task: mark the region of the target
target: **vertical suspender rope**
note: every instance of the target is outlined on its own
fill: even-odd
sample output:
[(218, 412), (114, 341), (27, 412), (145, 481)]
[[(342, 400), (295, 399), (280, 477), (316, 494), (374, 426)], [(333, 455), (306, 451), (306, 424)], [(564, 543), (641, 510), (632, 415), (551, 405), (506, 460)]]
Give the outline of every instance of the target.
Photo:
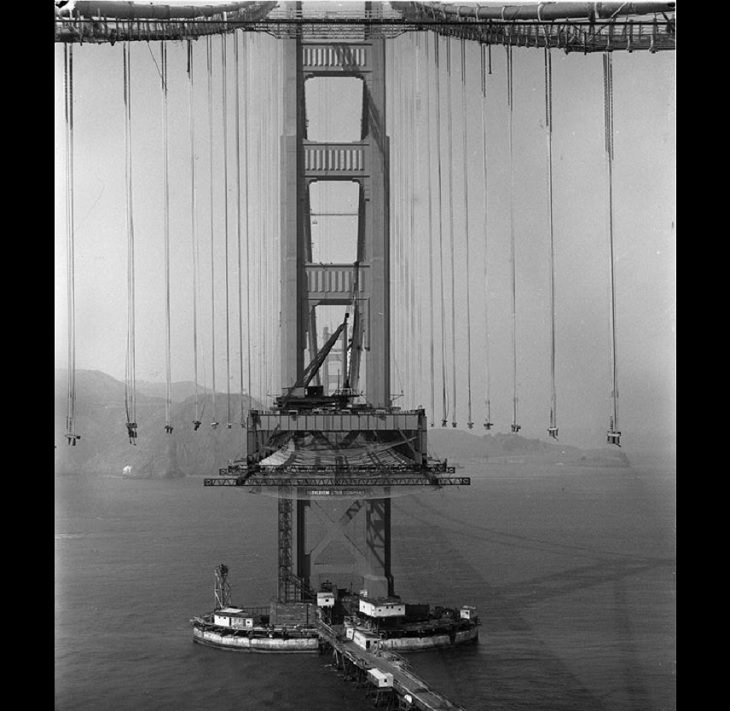
[(241, 188), (240, 133), (240, 75), (239, 38), (243, 33), (234, 32), (235, 94), (235, 116), (236, 120), (235, 143), (236, 167), (236, 202), (237, 206), (236, 213), (237, 268), (238, 276), (238, 308), (239, 320), (238, 324), (239, 344), (239, 354), (240, 424), (243, 428), (245, 424), (244, 398), (243, 332), (244, 324), (242, 290), (243, 279), (241, 227)]
[(488, 279), (488, 229), (487, 222), (488, 212), (487, 205), (488, 201), (487, 162), (487, 131), (486, 126), (487, 90), (487, 84), (485, 68), (485, 46), (481, 45), (481, 78), (482, 100), (482, 140), (483, 144), (482, 159), (483, 175), (484, 209), (483, 239), (484, 247), (483, 257), (484, 291), (484, 315), (485, 337), (485, 396), (486, 416), (483, 425), (486, 430), (490, 430), (492, 426), (491, 416), (489, 349), (489, 330), (488, 307), (489, 298)]
[(64, 72), (66, 135), (66, 220), (67, 242), (67, 311), (68, 317), (67, 390), (66, 438), (69, 445), (75, 446), (80, 436), (75, 433), (75, 279), (75, 237), (74, 198), (73, 193), (74, 181), (73, 158), (73, 44), (64, 43)]
[(467, 128), (466, 75), (466, 40), (462, 39), (461, 44), (462, 113), (462, 145), (464, 201), (465, 239), (466, 281), (466, 305), (467, 339), (467, 379), (468, 401), (468, 416), (467, 423), (468, 429), (473, 429), (472, 410), (472, 375), (471, 352), (471, 321), (470, 298), (470, 265), (469, 242), (469, 199), (468, 181)]
[(211, 268), (211, 336), (212, 358), (212, 419), (211, 426), (214, 430), (218, 425), (216, 409), (215, 355), (215, 262), (214, 239), (214, 224), (213, 199), (214, 195), (213, 146), (213, 106), (212, 83), (212, 48), (211, 37), (209, 34), (206, 38), (207, 62), (208, 116), (209, 138), (209, 213)]
[[(259, 284), (258, 288), (259, 304), (258, 312), (259, 332), (258, 340), (259, 350), (259, 398), (264, 399), (266, 392), (266, 373), (267, 369), (265, 349), (266, 345), (266, 304), (267, 300), (266, 289), (267, 282), (266, 275), (266, 244), (268, 237), (268, 212), (266, 202), (268, 194), (268, 169), (269, 165), (264, 148), (265, 133), (263, 112), (259, 112), (259, 132), (257, 142), (257, 155), (259, 182), (259, 196), (258, 203), (262, 208), (260, 215), (259, 235), (258, 270)], [(262, 98), (261, 105), (268, 105), (266, 93), (268, 89), (265, 69), (259, 73), (260, 89), (256, 94)], [(266, 40), (262, 38), (258, 54), (264, 58), (264, 68), (266, 65), (265, 53), (266, 49)]]
[(411, 34), (412, 42), (412, 52), (415, 80), (412, 86), (412, 124), (414, 128), (411, 135), (411, 150), (412, 184), (408, 257), (411, 263), (410, 287), (411, 323), (411, 343), (415, 353), (412, 363), (412, 408), (418, 407), (422, 401), (420, 389), (422, 381), (420, 377), (423, 368), (422, 359), (422, 349), (419, 342), (422, 332), (421, 309), (421, 300), (416, 298), (416, 285), (419, 277), (422, 253), (416, 246), (416, 198), (420, 191), (419, 182), (422, 173), (419, 169), (417, 151), (422, 142), (419, 128), (420, 124), (419, 87), (420, 75), (419, 58), (417, 53), (419, 48), (418, 34)]
[[(435, 379), (434, 356), (434, 319), (432, 294), (433, 288), (433, 241), (432, 196), (431, 151), (426, 150), (427, 162), (428, 198), (428, 250), (427, 254), (429, 275), (427, 292), (430, 336), (429, 351), (430, 379), (430, 407), (431, 424), (433, 428), (435, 421)], [(432, 134), (431, 128), (430, 73), (430, 65), (429, 44), (427, 36), (425, 42), (425, 54), (426, 128), (427, 136), (426, 145), (430, 146)]]
[(555, 259), (554, 236), (553, 189), (552, 123), (552, 66), (550, 49), (546, 44), (545, 51), (545, 93), (547, 152), (547, 166), (549, 234), (550, 264), (550, 305), (551, 315), (550, 348), (551, 398), (550, 407), (550, 415), (548, 431), (549, 437), (558, 438), (556, 394), (555, 367), (556, 363), (556, 340), (555, 327), (556, 323), (555, 302)]
[[(270, 174), (271, 162), (269, 158), (268, 145), (264, 139), (270, 135), (269, 130), (264, 130), (264, 118), (262, 112), (261, 119), (262, 128), (260, 136), (261, 166), (260, 170), (263, 193), (261, 201), (262, 209), (261, 250), (260, 254), (261, 296), (261, 361), (262, 366), (261, 385), (262, 396), (266, 396), (268, 389), (268, 380), (269, 366), (268, 359), (269, 305), (268, 290), (269, 282), (268, 265), (269, 267), (268, 252), (270, 233), (270, 211), (269, 207), (270, 191)], [(264, 106), (271, 106), (270, 87), (268, 72), (270, 65), (268, 58), (267, 44), (265, 40), (261, 49), (261, 54), (264, 58), (264, 69), (262, 73), (263, 86), (261, 92)]]
[(133, 192), (131, 129), (131, 61), (129, 40), (123, 44), (123, 79), (125, 114), (125, 171), (126, 193), (126, 221), (128, 244), (127, 267), (128, 311), (127, 328), (127, 349), (125, 371), (125, 395), (126, 425), (129, 442), (134, 445), (137, 437), (136, 408), (136, 373), (135, 350), (135, 309), (134, 258)]
[(435, 32), (434, 37), (436, 80), (436, 120), (438, 169), (437, 173), (438, 177), (439, 232), (440, 280), (441, 349), (442, 381), (442, 417), (441, 426), (446, 427), (448, 414), (447, 393), (445, 342), (445, 317), (444, 296), (443, 223), (442, 198), (442, 170), (441, 147), (440, 90), (439, 47), (439, 35)]
[[(416, 345), (416, 330), (415, 326), (416, 316), (414, 285), (414, 278), (417, 265), (417, 256), (413, 246), (415, 226), (415, 202), (417, 173), (415, 158), (417, 142), (417, 124), (415, 116), (416, 84), (412, 81), (408, 83), (409, 95), (406, 102), (408, 125), (413, 127), (408, 140), (409, 163), (407, 167), (409, 211), (409, 224), (406, 232), (405, 253), (406, 279), (406, 312), (408, 316), (408, 324), (407, 355), (411, 354), (414, 350), (420, 354), (420, 349)], [(411, 408), (416, 406), (416, 374), (417, 368), (413, 358), (408, 357), (406, 361), (409, 367), (409, 399)], [(418, 69), (413, 44), (415, 39), (414, 35), (410, 34), (409, 56), (412, 60), (411, 73), (415, 72), (416, 82)]]
[[(398, 277), (396, 281), (396, 290), (395, 311), (396, 319), (395, 338), (396, 344), (394, 361), (397, 379), (401, 395), (406, 391), (405, 376), (406, 372), (405, 368), (404, 347), (405, 339), (403, 334), (404, 322), (403, 284), (404, 262), (403, 256), (404, 192), (404, 143), (403, 138), (404, 130), (404, 81), (405, 69), (403, 65), (403, 52), (399, 41), (394, 55), (397, 61), (395, 74), (398, 78), (396, 112), (396, 119), (395, 123), (397, 130), (395, 164), (397, 168), (396, 190), (395, 199), (396, 203), (395, 218), (395, 243), (394, 247), (395, 261), (398, 267)], [(399, 364), (404, 368), (401, 376)]]
[[(422, 381), (423, 365), (423, 347), (415, 341), (422, 338), (423, 330), (422, 316), (423, 308), (423, 299), (416, 299), (416, 286), (420, 279), (424, 252), (416, 247), (415, 225), (413, 224), (415, 207), (412, 214), (411, 249), (415, 262), (415, 274), (411, 284), (411, 299), (416, 310), (413, 327), (413, 342), (417, 352), (417, 361), (414, 370), (414, 404), (419, 406), (423, 399), (422, 394), (416, 391), (416, 386), (420, 389)], [(420, 191), (418, 181), (423, 175), (422, 170), (416, 161), (417, 147), (423, 144), (420, 130), (422, 109), (420, 100), (420, 33), (416, 33), (414, 39), (414, 51), (415, 73), (414, 96), (415, 127), (414, 136), (413, 158), (414, 178), (416, 182), (417, 195)]]
[(452, 427), (457, 428), (456, 416), (457, 396), (456, 365), (456, 342), (455, 255), (454, 209), (453, 204), (453, 122), (452, 118), (453, 112), (451, 90), (451, 61), (450, 36), (446, 36), (446, 61), (448, 82), (447, 83), (447, 132), (448, 164), (449, 168), (448, 181), (449, 223), (450, 247), (451, 279), (451, 344), (452, 366)]
[(231, 417), (230, 361), (230, 336), (229, 291), (229, 226), (228, 193), (228, 136), (227, 125), (228, 121), (227, 100), (227, 34), (221, 34), (221, 48), (222, 112), (223, 152), (224, 186), (224, 255), (225, 277), (225, 316), (226, 338), (226, 381), (227, 403), (227, 429), (232, 428)]
[(510, 432), (517, 433), (521, 428), (517, 421), (517, 344), (516, 309), (516, 259), (514, 217), (514, 168), (513, 145), (513, 77), (512, 48), (509, 44), (506, 48), (507, 56), (507, 90), (510, 170), (510, 197), (509, 201), (510, 225), (510, 251), (512, 298), (512, 330), (513, 352), (513, 418)]
[(250, 55), (249, 36), (244, 32), (245, 47), (244, 68), (244, 115), (244, 148), (245, 152), (244, 171), (244, 190), (246, 202), (246, 221), (245, 244), (246, 270), (246, 338), (247, 360), (247, 393), (250, 404), (252, 383), (251, 351), (250, 302), (251, 298), (250, 291), (251, 272), (250, 265), (250, 210), (249, 177), (250, 144), (249, 139), (249, 104), (248, 99), (249, 95), (250, 65)]
[(613, 96), (612, 57), (611, 53), (604, 53), (603, 58), (605, 141), (608, 189), (608, 225), (610, 258), (609, 262), (610, 270), (610, 327), (611, 349), (611, 375), (612, 381), (611, 400), (612, 408), (606, 442), (620, 446), (620, 435), (618, 419), (618, 394), (616, 348), (616, 325), (615, 268), (613, 225), (613, 191), (612, 164), (614, 155), (613, 134)]
[[(265, 222), (265, 214), (260, 213), (256, 232), (258, 236), (257, 245), (257, 266), (256, 275), (257, 279), (256, 298), (257, 312), (259, 316), (257, 320), (259, 327), (257, 335), (257, 356), (258, 368), (257, 379), (259, 400), (263, 402), (264, 396), (264, 357), (263, 346), (264, 318), (262, 317), (264, 296), (263, 291), (264, 282), (263, 263), (263, 240), (261, 236), (264, 234)], [(264, 118), (263, 111), (259, 111), (257, 119), (256, 162), (258, 176), (263, 176), (262, 146), (264, 131)], [(260, 180), (257, 186), (257, 204), (261, 205), (263, 201), (264, 182)], [(259, 44), (258, 53), (262, 54), (261, 37), (256, 37)], [(260, 95), (263, 91), (263, 87), (260, 86), (256, 95)], [(256, 78), (261, 82), (261, 75)]]
[(199, 266), (198, 259), (196, 191), (195, 186), (196, 177), (195, 164), (195, 134), (194, 111), (194, 76), (193, 47), (192, 40), (187, 40), (187, 68), (189, 83), (189, 123), (190, 145), (191, 189), (191, 236), (193, 275), (193, 350), (195, 401), (195, 409), (193, 425), (195, 431), (201, 426), (199, 399), (198, 361), (198, 274)]
[[(409, 94), (406, 98), (406, 104), (408, 124), (414, 128), (409, 134), (408, 147), (409, 159), (406, 173), (408, 181), (408, 209), (409, 221), (405, 244), (406, 290), (406, 312), (408, 316), (408, 323), (407, 356), (414, 351), (421, 352), (415, 341), (415, 304), (413, 294), (414, 273), (417, 262), (415, 253), (412, 247), (413, 243), (415, 213), (414, 212), (414, 202), (416, 190), (416, 176), (415, 150), (417, 143), (417, 124), (415, 117), (416, 84), (412, 81), (408, 83)], [(416, 369), (415, 364), (411, 358), (406, 358), (409, 371), (409, 400), (411, 409), (416, 405)], [(412, 61), (411, 72), (415, 72), (417, 81), (417, 63), (414, 53), (413, 43), (415, 39), (414, 34), (409, 34), (410, 45), (408, 55)]]
[[(269, 396), (272, 392), (271, 376), (273, 369), (271, 346), (271, 335), (273, 331), (274, 317), (272, 293), (274, 282), (272, 271), (274, 261), (272, 251), (274, 243), (274, 173), (273, 150), (267, 150), (268, 159), (266, 164), (268, 183), (266, 193), (268, 200), (268, 208), (266, 212), (268, 227), (266, 234), (266, 322), (266, 345), (264, 362), (266, 366), (266, 388), (264, 392)], [(272, 106), (274, 102), (274, 76), (273, 47), (276, 43), (270, 41), (269, 46), (267, 66), (269, 74), (267, 85), (267, 106)], [(269, 129), (265, 134), (269, 139), (269, 146), (273, 147), (271, 142), (274, 134)]]
[(163, 198), (164, 218), (164, 259), (165, 281), (165, 361), (166, 383), (165, 418), (165, 430), (168, 435), (174, 430), (171, 421), (172, 394), (171, 365), (171, 315), (170, 292), (170, 239), (169, 216), (169, 155), (168, 112), (167, 54), (165, 41), (163, 39), (160, 44), (161, 56), (161, 80), (163, 111), (163, 174), (164, 194)]

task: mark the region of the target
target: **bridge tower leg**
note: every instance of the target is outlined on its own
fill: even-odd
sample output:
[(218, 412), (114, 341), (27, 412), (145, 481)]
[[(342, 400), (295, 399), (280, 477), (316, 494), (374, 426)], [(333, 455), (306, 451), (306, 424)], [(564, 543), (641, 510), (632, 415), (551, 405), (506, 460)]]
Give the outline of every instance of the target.
[[(359, 332), (353, 335), (352, 357), (362, 367), (366, 402), (374, 408), (390, 408), (389, 187), (389, 149), (385, 118), (385, 40), (366, 36), (360, 41), (333, 42), (296, 39), (283, 40), (284, 65), (282, 158), (281, 337), (281, 381), (284, 387), (294, 384), (302, 374), (313, 309), (319, 305), (352, 305), (354, 292), (359, 316)], [(280, 576), (290, 575), (293, 559), (297, 563), (296, 576), (315, 589), (325, 577), (336, 583), (351, 579), (364, 586), (376, 598), (394, 594), (390, 564), (390, 498), (355, 501), (342, 513), (343, 498), (331, 503), (320, 499), (279, 505)], [(313, 264), (309, 208), (310, 184), (320, 180), (356, 182), (360, 193), (357, 259), (353, 264)], [(352, 143), (315, 142), (308, 139), (305, 110), (305, 82), (312, 77), (357, 77), (363, 81), (362, 131), (360, 140)], [(319, 562), (333, 546), (340, 549), (339, 563)], [(279, 598), (297, 595), (281, 576), (279, 582)], [(326, 532), (318, 541), (309, 521), (316, 515)]]

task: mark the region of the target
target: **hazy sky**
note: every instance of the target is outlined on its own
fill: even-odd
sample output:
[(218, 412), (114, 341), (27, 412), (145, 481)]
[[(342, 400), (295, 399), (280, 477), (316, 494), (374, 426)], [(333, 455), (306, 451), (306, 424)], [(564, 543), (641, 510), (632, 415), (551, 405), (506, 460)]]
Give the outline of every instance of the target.
[[(614, 183), (618, 372), (621, 428), (626, 446), (674, 432), (675, 322), (675, 53), (618, 52), (613, 54), (615, 151)], [(553, 52), (553, 148), (558, 419), (562, 442), (603, 445), (610, 411), (607, 183), (603, 141), (602, 56)], [(124, 378), (127, 306), (122, 46), (74, 46), (74, 162), (77, 366)], [(487, 353), (489, 358), (492, 417), (498, 431), (508, 431), (512, 413), (512, 344), (510, 230), (505, 48), (493, 47), (486, 103), (481, 99), (479, 47), (467, 45), (467, 163), (473, 417), (479, 429), (483, 420)], [(434, 285), (428, 285), (428, 208), (436, 203), (435, 92), (433, 65), (426, 77), (425, 41), (433, 63), (433, 38), (425, 35), (392, 40), (388, 50), (388, 133), (391, 137), (393, 255), (409, 254), (407, 275), (415, 281), (420, 308), (403, 317), (400, 286), (405, 271), (403, 258), (393, 262), (394, 355), (393, 392), (408, 391), (395, 404), (430, 406), (428, 304), (438, 305), (438, 258), (434, 262)], [(519, 421), (526, 436), (545, 438), (549, 408), (549, 276), (543, 50), (514, 48), (514, 227), (516, 240)], [(136, 242), (137, 378), (164, 382), (163, 173), (159, 43), (132, 43), (134, 200)], [(173, 381), (193, 379), (190, 154), (185, 43), (168, 45), (169, 81)], [(243, 200), (242, 225), (248, 220), (252, 257), (275, 265), (276, 207), (280, 41), (260, 35), (248, 38), (249, 74), (249, 201)], [(201, 376), (210, 384), (211, 367), (208, 111), (204, 40), (194, 42), (197, 199), (200, 270), (198, 305)], [(457, 419), (461, 428), (466, 426), (467, 383), (466, 262), (459, 42), (452, 42), (453, 188), (457, 322)], [(220, 38), (213, 39), (215, 292), (217, 390), (225, 390), (225, 283)], [(56, 44), (56, 366), (66, 366), (65, 161), (63, 99), (63, 45)], [(337, 86), (311, 85), (308, 110), (310, 129), (346, 141), (359, 119), (357, 87), (351, 79)], [(236, 187), (233, 40), (229, 38), (227, 61), (229, 261), (234, 265), (236, 244)], [(323, 218), (312, 228), (316, 261), (336, 261), (347, 256), (349, 238), (344, 237), (353, 217)], [(276, 344), (276, 296), (252, 301), (252, 331), (262, 333), (259, 316), (266, 320), (269, 351)], [(237, 270), (230, 266), (232, 390), (238, 392)], [(322, 188), (313, 199), (313, 211), (355, 212), (353, 197)], [(488, 178), (485, 191), (482, 175), (482, 109), (487, 125)], [(448, 212), (443, 212), (447, 292), (450, 288)], [(485, 334), (484, 255), (486, 244), (489, 338)], [(446, 127), (446, 80), (442, 41), (442, 127)], [(437, 357), (436, 420), (441, 419), (440, 361)], [(447, 322), (447, 380), (451, 383), (450, 310)], [(446, 133), (442, 134), (444, 194), (447, 199)], [(431, 140), (426, 135), (426, 84), (431, 108)], [(277, 287), (274, 275), (267, 286), (273, 295)]]

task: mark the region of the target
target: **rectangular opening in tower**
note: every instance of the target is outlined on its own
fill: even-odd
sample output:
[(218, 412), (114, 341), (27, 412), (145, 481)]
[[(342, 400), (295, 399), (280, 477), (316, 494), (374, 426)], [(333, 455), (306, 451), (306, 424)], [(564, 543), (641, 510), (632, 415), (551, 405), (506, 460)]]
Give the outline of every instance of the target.
[(357, 248), (359, 217), (359, 184), (351, 181), (316, 181), (311, 183), (309, 193), (312, 248), (312, 262), (328, 264), (353, 264), (357, 259)]
[(309, 77), (305, 82), (306, 140), (327, 143), (350, 143), (360, 141), (362, 137), (363, 101), (363, 81), (360, 77), (347, 76), (337, 77)]

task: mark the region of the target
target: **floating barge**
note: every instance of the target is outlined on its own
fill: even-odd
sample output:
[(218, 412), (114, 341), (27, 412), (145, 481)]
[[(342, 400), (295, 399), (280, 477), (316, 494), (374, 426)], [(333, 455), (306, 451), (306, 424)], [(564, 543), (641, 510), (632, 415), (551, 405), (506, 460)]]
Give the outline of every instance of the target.
[(268, 607), (238, 607), (231, 604), (225, 565), (216, 568), (216, 609), (191, 620), (194, 642), (227, 650), (259, 652), (321, 652), (325, 643), (331, 643), (331, 633), (322, 636), (322, 630), (336, 629), (342, 639), (365, 651), (388, 650), (395, 652), (406, 652), (450, 647), (478, 641), (479, 619), (473, 606), (465, 605), (460, 608), (432, 607), (427, 604), (407, 604), (398, 597), (370, 598), (365, 590), (355, 593), (325, 584), (312, 601), (290, 602), (272, 601)]
[(193, 641), (202, 644), (226, 650), (260, 652), (318, 652), (320, 648), (319, 633), (314, 615), (311, 622), (291, 624), (282, 623), (276, 624), (276, 606), (272, 602), (273, 614), (262, 614), (268, 608), (250, 609), (227, 606), (191, 620), (193, 628)]

